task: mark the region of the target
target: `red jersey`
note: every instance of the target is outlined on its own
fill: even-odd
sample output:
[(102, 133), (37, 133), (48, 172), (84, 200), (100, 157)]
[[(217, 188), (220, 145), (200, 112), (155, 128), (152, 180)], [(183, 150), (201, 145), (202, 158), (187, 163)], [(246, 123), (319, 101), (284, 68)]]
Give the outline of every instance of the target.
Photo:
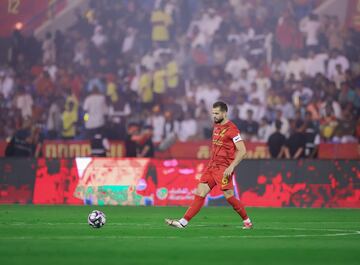
[(210, 161), (208, 165), (218, 165), (228, 167), (234, 159), (235, 157), (236, 148), (235, 143), (243, 140), (240, 135), (240, 131), (233, 122), (229, 121), (222, 125), (216, 123), (213, 130), (212, 143), (212, 152)]

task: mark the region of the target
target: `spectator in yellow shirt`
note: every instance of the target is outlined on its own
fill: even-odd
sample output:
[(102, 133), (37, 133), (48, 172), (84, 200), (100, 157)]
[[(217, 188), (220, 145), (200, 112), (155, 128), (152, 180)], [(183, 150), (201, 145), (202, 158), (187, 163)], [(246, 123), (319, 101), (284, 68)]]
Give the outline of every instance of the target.
[(162, 104), (162, 98), (166, 91), (166, 85), (165, 81), (166, 75), (166, 71), (161, 67), (160, 63), (156, 63), (155, 66), (155, 70), (153, 74), (153, 85), (154, 99), (157, 104)]
[(168, 54), (167, 56), (167, 60), (168, 62), (166, 66), (166, 71), (167, 87), (171, 89), (175, 89), (178, 87), (179, 81), (179, 72), (177, 63), (174, 59), (172, 54)]
[(145, 66), (141, 66), (141, 74), (139, 80), (139, 93), (142, 104), (143, 102), (144, 108), (145, 108), (152, 104), (153, 102), (153, 96), (154, 98), (152, 87), (152, 80), (151, 75)]
[(106, 96), (108, 96), (109, 97), (112, 103), (116, 103), (119, 99), (118, 93), (117, 91), (117, 87), (115, 82), (115, 78), (114, 75), (110, 74), (108, 75), (107, 76), (106, 94)]
[(76, 131), (76, 123), (78, 120), (78, 114), (76, 110), (75, 111), (74, 103), (69, 101), (69, 105), (65, 105), (65, 109), (62, 115), (62, 138), (65, 139), (72, 139), (75, 137)]
[(152, 31), (152, 41), (155, 42), (165, 42), (169, 41), (170, 37), (168, 27), (172, 24), (172, 20), (171, 16), (164, 11), (159, 8), (159, 9), (154, 10), (151, 15)]

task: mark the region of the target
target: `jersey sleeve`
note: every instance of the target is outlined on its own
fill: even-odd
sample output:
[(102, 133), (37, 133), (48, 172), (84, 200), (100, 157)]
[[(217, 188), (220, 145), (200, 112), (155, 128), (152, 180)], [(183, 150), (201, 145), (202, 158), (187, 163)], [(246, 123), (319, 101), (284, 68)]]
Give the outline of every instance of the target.
[(240, 141), (243, 141), (243, 139), (240, 134), (240, 132), (237, 128), (235, 129), (236, 128), (232, 129), (229, 132), (229, 136), (234, 144), (235, 143), (236, 143)]

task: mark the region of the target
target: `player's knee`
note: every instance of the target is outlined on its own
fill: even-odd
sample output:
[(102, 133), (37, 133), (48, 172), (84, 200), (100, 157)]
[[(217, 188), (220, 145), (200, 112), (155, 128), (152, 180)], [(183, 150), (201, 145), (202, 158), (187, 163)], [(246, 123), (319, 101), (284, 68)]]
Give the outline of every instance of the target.
[(195, 190), (194, 194), (201, 197), (206, 197), (207, 193), (207, 192), (203, 190), (198, 188), (198, 189)]
[(226, 199), (230, 198), (230, 197), (234, 196), (234, 191), (232, 190), (224, 190), (223, 193)]

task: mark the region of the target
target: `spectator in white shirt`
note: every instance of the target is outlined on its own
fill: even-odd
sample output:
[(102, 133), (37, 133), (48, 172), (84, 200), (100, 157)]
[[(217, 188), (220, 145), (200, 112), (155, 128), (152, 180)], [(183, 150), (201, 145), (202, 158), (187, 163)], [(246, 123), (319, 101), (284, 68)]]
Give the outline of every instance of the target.
[(257, 82), (253, 82), (252, 84), (251, 82), (251, 87), (250, 92), (248, 98), (248, 99), (250, 102), (254, 99), (256, 98), (257, 99), (261, 102), (259, 103), (264, 105), (266, 101), (266, 90), (262, 89), (261, 91), (258, 87)]
[(266, 118), (264, 117), (262, 118), (261, 119), (259, 125), (258, 133), (257, 137), (259, 142), (267, 142), (271, 134), (274, 132), (273, 129)]
[(204, 99), (207, 109), (211, 109), (213, 102), (219, 101), (218, 100), (221, 94), (219, 90), (211, 83), (204, 83), (204, 84), (197, 87), (197, 90), (195, 96), (196, 104), (200, 104), (200, 101)]
[(294, 74), (295, 80), (301, 80), (301, 72), (305, 72), (305, 62), (303, 58), (299, 57), (300, 56), (296, 53), (295, 53), (292, 55), (292, 59), (288, 62), (287, 66), (286, 75), (286, 79), (289, 79), (291, 74)]
[(48, 111), (47, 124), (46, 122), (47, 134), (47, 138), (50, 139), (55, 139), (58, 137), (60, 130), (61, 132), (62, 120), (61, 105), (64, 103), (59, 99), (55, 97), (51, 99), (52, 103)]
[(325, 75), (325, 63), (322, 57), (321, 56), (317, 56), (313, 50), (309, 50), (308, 55), (308, 57), (305, 62), (305, 74), (310, 77), (314, 77), (319, 73)]
[(332, 77), (331, 81), (333, 81), (336, 85), (336, 87), (339, 91), (341, 88), (341, 83), (345, 82), (346, 80), (346, 75), (343, 70), (341, 64), (337, 64), (336, 67), (336, 71)]
[(0, 92), (3, 96), (5, 100), (11, 99), (10, 98), (14, 92), (14, 80), (12, 76), (9, 72), (7, 73), (4, 71), (0, 71)]
[(99, 89), (96, 85), (92, 87), (92, 92), (85, 98), (83, 106), (84, 111), (86, 112), (85, 117), (85, 127), (87, 130), (91, 130), (100, 128), (104, 126), (105, 124), (105, 120), (108, 113), (108, 107), (106, 101), (106, 99), (104, 95), (100, 93)]
[(97, 48), (101, 48), (107, 41), (107, 39), (106, 34), (105, 36), (102, 29), (103, 28), (99, 25), (95, 27), (94, 32), (94, 33), (91, 39), (94, 44)]
[(135, 42), (137, 32), (136, 31), (134, 28), (128, 28), (122, 46), (122, 53), (126, 53), (132, 50), (133, 47)]
[(48, 32), (42, 45), (43, 57), (43, 63), (50, 62), (50, 63), (54, 63), (56, 59), (56, 47), (52, 37), (52, 33)]
[(348, 59), (344, 56), (340, 54), (338, 50), (333, 50), (331, 54), (331, 56), (328, 63), (327, 73), (327, 77), (331, 80), (333, 80), (334, 76), (335, 76), (337, 71), (336, 69), (336, 65), (340, 64), (342, 69), (344, 72), (348, 70), (349, 68), (349, 63)]
[(292, 99), (293, 103), (295, 107), (301, 107), (302, 105), (306, 105), (310, 103), (311, 100), (313, 95), (313, 91), (309, 88), (305, 87), (300, 82), (296, 82), (294, 86), (295, 91), (293, 92)]
[(26, 92), (24, 87), (20, 87), (19, 89), (19, 93), (16, 98), (15, 103), (16, 108), (18, 108), (21, 112), (22, 117), (24, 120), (27, 119), (32, 118), (32, 108), (34, 103), (33, 100), (32, 96), (28, 93)]
[(251, 81), (248, 76), (248, 71), (245, 69), (244, 68), (241, 72), (240, 77), (239, 76), (236, 80), (233, 76), (234, 81), (230, 84), (230, 90), (239, 92), (239, 91), (243, 89), (244, 90), (247, 92), (249, 92), (251, 88)]
[(236, 57), (228, 61), (228, 62), (225, 67), (225, 72), (231, 74), (234, 79), (238, 79), (242, 70), (244, 69), (248, 69), (249, 68), (249, 64), (247, 60), (239, 53), (238, 53)]
[(151, 125), (153, 128), (153, 135), (152, 139), (155, 144), (159, 143), (164, 139), (165, 123), (165, 117), (161, 111), (161, 110), (159, 105), (155, 105), (152, 110), (152, 114), (148, 117), (146, 123), (147, 125)]
[(259, 99), (254, 97), (254, 98), (251, 99), (250, 109), (254, 110), (253, 111), (253, 117), (255, 121), (259, 122), (266, 114), (266, 107), (265, 103), (261, 103)]
[(251, 109), (252, 106), (245, 100), (244, 96), (239, 96), (238, 101), (238, 103), (236, 107), (238, 108), (239, 118), (243, 120), (245, 120), (247, 117), (247, 110)]
[(186, 111), (184, 115), (184, 119), (180, 122), (179, 132), (178, 133), (178, 137), (179, 141), (184, 142), (185, 142), (196, 136), (197, 130), (197, 124), (195, 119), (190, 111)]
[(286, 74), (287, 68), (287, 63), (286, 63), (279, 58), (275, 58), (271, 65), (271, 70), (272, 74), (276, 72), (277, 71), (283, 76), (287, 75)]
[(222, 18), (218, 15), (216, 14), (214, 9), (210, 8), (203, 14), (201, 22), (202, 27), (201, 31), (206, 35), (209, 36), (213, 36), (218, 29), (222, 21)]
[(262, 71), (258, 71), (257, 78), (256, 77), (255, 81), (258, 87), (258, 90), (265, 94), (269, 90), (271, 86), (271, 82), (269, 78), (265, 76), (264, 71), (260, 70)]
[(318, 15), (312, 13), (307, 17), (303, 19), (300, 23), (300, 30), (305, 36), (305, 43), (307, 48), (309, 49), (313, 49), (318, 47), (319, 41), (318, 35), (321, 25), (318, 18)]

